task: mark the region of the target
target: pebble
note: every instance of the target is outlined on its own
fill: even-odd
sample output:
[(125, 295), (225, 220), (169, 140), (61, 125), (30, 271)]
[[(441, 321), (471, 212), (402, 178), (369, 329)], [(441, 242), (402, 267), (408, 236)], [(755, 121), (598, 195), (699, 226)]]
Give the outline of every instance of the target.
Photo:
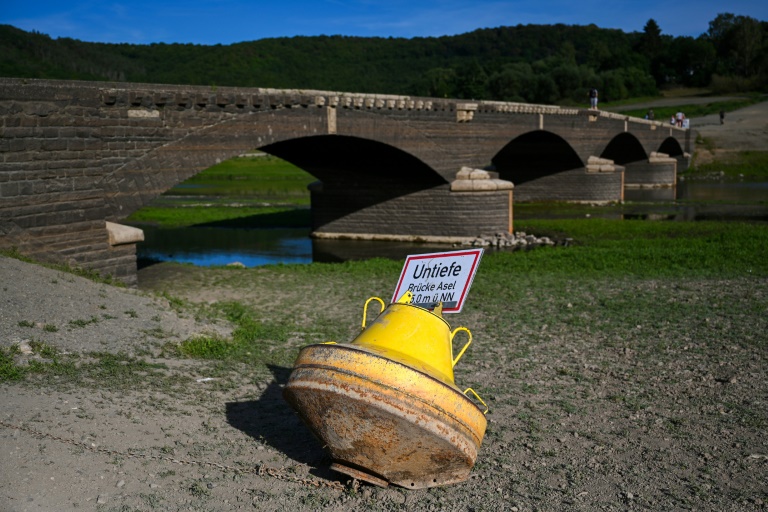
[(486, 247), (491, 246), (509, 248), (526, 248), (530, 246), (550, 245), (548, 246), (558, 245), (554, 241), (547, 237), (543, 237), (539, 238), (532, 235), (529, 235), (524, 232), (518, 232), (514, 234), (508, 233), (497, 233), (494, 235), (480, 235), (470, 242), (465, 243), (464, 245), (479, 246)]
[(97, 500), (97, 504), (106, 504), (108, 500), (108, 496), (106, 495), (98, 495)]
[(119, 480), (116, 485), (118, 488), (122, 488), (125, 484), (125, 481), (123, 480)]

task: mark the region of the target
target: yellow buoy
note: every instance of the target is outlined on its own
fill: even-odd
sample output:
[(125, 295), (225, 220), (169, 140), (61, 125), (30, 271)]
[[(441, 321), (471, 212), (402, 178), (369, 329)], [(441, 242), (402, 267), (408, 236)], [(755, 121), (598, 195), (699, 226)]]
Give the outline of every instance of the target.
[[(363, 315), (363, 331), (350, 343), (358, 345), (422, 371), (450, 385), (454, 385), (454, 375), (453, 368), (472, 342), (471, 332), (465, 327), (459, 327), (451, 331), (450, 325), (441, 316), (442, 303), (438, 303), (433, 311), (411, 304), (412, 292), (406, 292), (397, 302), (385, 307), (383, 301), (377, 297), (372, 297), (365, 303)], [(381, 303), (382, 311), (370, 326), (365, 326), (368, 306), (373, 300)], [(469, 339), (455, 358), (453, 354), (453, 340), (458, 332), (465, 332)]]
[[(415, 489), (460, 482), (467, 479), (477, 457), (487, 425), (485, 411), (466, 395), (470, 392), (485, 406), (471, 387), (461, 392), (454, 383), (453, 367), (472, 341), (469, 330), (462, 327), (453, 331), (437, 313), (408, 304), (409, 296), (385, 308), (376, 320), (350, 344), (327, 343), (307, 346), (301, 350), (284, 391), (284, 397), (298, 412), (303, 420), (328, 449), (334, 461), (331, 468), (355, 478), (380, 486), (392, 484)], [(453, 356), (452, 339), (461, 329), (467, 332), (469, 340), (457, 356)], [(367, 307), (371, 300), (364, 307), (364, 328)]]
[(332, 469), (380, 486), (392, 484), (414, 489), (456, 483), (467, 479), (476, 459), (487, 425), (484, 411), (457, 389), (399, 362), (350, 344), (320, 344), (303, 347), (284, 391), (284, 397), (299, 413), (303, 420), (328, 449), (334, 462)]

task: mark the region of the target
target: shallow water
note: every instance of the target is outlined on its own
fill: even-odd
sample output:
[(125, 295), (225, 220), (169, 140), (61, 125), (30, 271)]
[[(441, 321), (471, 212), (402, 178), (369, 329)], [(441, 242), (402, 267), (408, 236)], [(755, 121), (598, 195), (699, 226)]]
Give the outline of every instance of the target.
[[(174, 261), (203, 266), (213, 266), (240, 263), (247, 267), (267, 265), (320, 262), (336, 262), (384, 257), (397, 260), (404, 259), (406, 255), (451, 250), (447, 245), (392, 242), (337, 240), (313, 240), (309, 238), (309, 228), (244, 229), (213, 227), (162, 228), (142, 225), (146, 239), (136, 247), (140, 266), (163, 261)], [(628, 219), (688, 221), (711, 220), (734, 220), (768, 222), (768, 182), (727, 181), (681, 181), (676, 188), (627, 190), (625, 196), (626, 204), (619, 210), (614, 210), (606, 216)]]

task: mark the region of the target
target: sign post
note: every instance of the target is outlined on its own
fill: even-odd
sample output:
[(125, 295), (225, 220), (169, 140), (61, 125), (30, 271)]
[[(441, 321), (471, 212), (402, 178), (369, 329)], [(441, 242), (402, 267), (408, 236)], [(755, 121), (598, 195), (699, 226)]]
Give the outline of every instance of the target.
[(475, 275), (484, 249), (469, 249), (457, 251), (412, 255), (407, 256), (405, 263), (396, 287), (392, 301), (393, 303), (409, 290), (413, 293), (413, 304), (422, 307), (431, 309), (439, 302), (443, 302), (443, 308), (442, 313), (457, 313), (461, 311), (465, 299)]

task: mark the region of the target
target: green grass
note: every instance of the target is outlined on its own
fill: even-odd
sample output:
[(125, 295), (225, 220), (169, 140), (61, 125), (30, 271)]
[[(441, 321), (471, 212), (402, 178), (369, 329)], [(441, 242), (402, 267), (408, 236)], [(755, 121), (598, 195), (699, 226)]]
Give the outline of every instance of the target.
[(225, 225), (229, 227), (247, 227), (252, 228), (265, 227), (306, 227), (310, 225), (310, 210), (306, 208), (280, 207), (257, 207), (239, 206), (233, 207), (221, 206), (199, 207), (171, 207), (149, 206), (137, 211), (127, 218), (127, 222), (140, 224), (145, 223), (156, 224), (165, 227), (177, 227), (197, 225)]
[(269, 227), (306, 227), (310, 225), (309, 194), (307, 185), (316, 179), (290, 163), (269, 155), (255, 157), (236, 157), (205, 170), (168, 191), (148, 206), (131, 214), (125, 221), (132, 223), (151, 223), (166, 227), (176, 227), (198, 225), (256, 228)]
[(596, 219), (560, 220), (530, 220), (518, 224), (518, 228), (538, 235), (567, 236), (574, 239), (575, 247), (540, 249), (526, 253), (498, 253), (492, 260), (514, 272), (579, 276), (623, 276), (630, 275), (648, 278), (658, 278), (667, 276), (716, 277), (757, 275), (768, 276), (768, 259), (764, 257), (764, 248), (768, 246), (768, 225), (736, 222), (658, 222)]
[(216, 304), (220, 311), (235, 327), (231, 337), (227, 339), (216, 336), (200, 336), (186, 340), (181, 345), (168, 347), (182, 356), (208, 360), (225, 360), (253, 364), (261, 363), (276, 364), (291, 364), (295, 347), (312, 341), (304, 336), (289, 343), (294, 326), (288, 321), (260, 320), (251, 309), (238, 302)]
[(696, 165), (684, 173), (685, 176), (708, 175), (716, 174), (728, 178), (737, 178), (746, 177), (754, 179), (764, 180), (768, 179), (768, 151), (739, 151), (741, 152), (719, 156), (716, 160), (706, 164)]
[(97, 282), (120, 287), (125, 287), (124, 283), (114, 278), (110, 275), (102, 276), (96, 271), (89, 269), (62, 264), (49, 263), (37, 261), (30, 257), (20, 253), (17, 248), (13, 247), (9, 249), (0, 249), (0, 256), (17, 259), (25, 262), (38, 264), (45, 267), (79, 276)]
[(166, 195), (213, 196), (232, 198), (247, 197), (251, 200), (261, 200), (273, 203), (282, 202), (298, 205), (309, 205), (309, 193), (306, 186), (316, 179), (301, 169), (285, 161), (269, 155), (254, 157), (237, 157), (222, 162), (200, 173), (168, 191)]
[(91, 387), (99, 389), (125, 389), (126, 387), (143, 388), (149, 385), (156, 388), (172, 385), (178, 381), (190, 380), (185, 377), (173, 377), (162, 371), (168, 369), (163, 363), (153, 363), (121, 353), (117, 354), (94, 352), (81, 355), (70, 353), (62, 353), (54, 346), (38, 342), (31, 342), (32, 356), (25, 364), (19, 364), (14, 360), (21, 355), (16, 345), (6, 348), (0, 347), (0, 382), (7, 382), (31, 379), (37, 382), (55, 382), (58, 386), (63, 384)]

